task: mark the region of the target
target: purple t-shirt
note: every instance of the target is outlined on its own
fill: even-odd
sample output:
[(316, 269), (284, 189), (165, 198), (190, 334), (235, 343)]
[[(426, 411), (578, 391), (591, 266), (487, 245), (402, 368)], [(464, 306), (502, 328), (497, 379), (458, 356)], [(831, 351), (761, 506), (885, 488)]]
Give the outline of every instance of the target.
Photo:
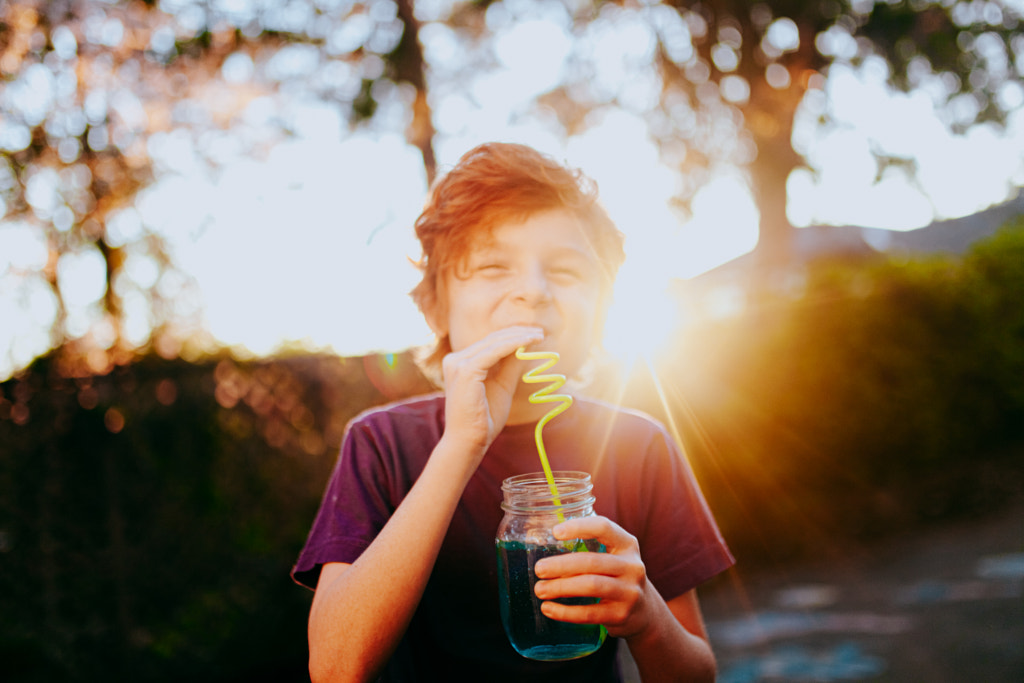
[[(393, 681), (473, 680), (502, 681), (616, 681), (614, 638), (592, 656), (565, 662), (538, 662), (518, 656), (506, 639), (499, 614), (495, 532), (501, 519), (501, 483), (508, 476), (540, 471), (534, 437), (534, 424), (508, 425), (495, 440), (467, 486), (450, 525), (425, 592), (410, 625), (382, 680)], [(686, 460), (663, 427), (645, 415), (578, 397), (571, 408), (544, 427), (544, 442), (552, 469), (589, 471), (594, 484), (595, 512), (612, 520), (637, 537), (648, 576), (665, 600), (671, 600), (731, 566), (734, 561), (714, 522)], [(418, 477), (444, 429), (444, 396), (432, 394), (368, 411), (350, 422), (339, 458), (308, 539), (291, 574), (296, 582), (315, 589), (322, 564), (330, 562), (354, 562), (376, 537)]]

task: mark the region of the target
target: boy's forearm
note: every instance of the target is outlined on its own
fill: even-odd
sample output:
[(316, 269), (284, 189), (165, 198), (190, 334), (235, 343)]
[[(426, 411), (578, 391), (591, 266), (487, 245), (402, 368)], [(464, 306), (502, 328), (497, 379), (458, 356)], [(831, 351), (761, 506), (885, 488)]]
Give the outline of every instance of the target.
[(326, 585), (318, 585), (309, 619), (310, 673), (313, 681), (362, 681), (372, 679), (386, 662), (402, 637), (419, 602), (458, 501), (475, 467), (473, 457), (459, 452), (460, 447), (442, 440), (432, 454), (421, 475), (379, 535), (357, 561)]
[(716, 676), (716, 663), (712, 649), (705, 637), (691, 632), (685, 628), (649, 583), (648, 590), (655, 593), (655, 615), (647, 629), (633, 637), (626, 639), (643, 683), (680, 682), (713, 682)]

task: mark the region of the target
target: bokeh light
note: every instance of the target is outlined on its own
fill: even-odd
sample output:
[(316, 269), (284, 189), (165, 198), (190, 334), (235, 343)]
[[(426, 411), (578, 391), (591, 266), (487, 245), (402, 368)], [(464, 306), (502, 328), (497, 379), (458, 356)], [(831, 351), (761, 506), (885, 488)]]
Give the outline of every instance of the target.
[[(55, 162), (33, 165), (24, 176), (27, 210), (10, 219), (18, 179), (5, 155), (0, 171), (0, 281), (6, 323), (0, 333), (0, 378), (54, 344), (49, 327), (64, 314), (37, 274), (51, 258), (42, 228), (54, 231), (59, 258), (52, 262), (68, 292), (68, 331), (101, 340), (113, 334), (100, 306), (95, 253), (71, 243), (103, 233), (107, 246), (123, 250), (124, 276), (111, 283), (125, 317), (116, 333), (139, 345), (162, 319), (142, 305), (148, 298), (186, 327), (180, 335), (203, 334), (234, 348), (261, 355), (285, 346), (332, 350), (344, 355), (403, 350), (429, 340), (429, 333), (406, 294), (417, 278), (407, 259), (419, 256), (410, 228), (427, 189), (422, 159), (405, 138), (415, 93), (410, 85), (381, 79), (401, 31), (394, 3), (374, 2), (352, 17), (344, 4), (268, 6), (244, 1), (209, 5), (161, 2), (167, 21), (142, 31), (127, 7), (98, 2), (81, 19), (54, 27), (46, 54), (35, 10), (18, 11), (3, 68), (13, 76), (0, 97), (0, 146), (8, 156), (30, 149), (33, 126), (42, 125)], [(598, 180), (607, 208), (627, 237), (628, 258), (617, 297), (623, 310), (642, 311), (675, 281), (691, 278), (755, 248), (758, 217), (745, 167), (757, 154), (738, 113), (720, 102), (745, 103), (752, 87), (739, 62), (743, 36), (727, 23), (715, 29), (709, 63), (698, 60), (692, 43), (712, 30), (700, 15), (660, 6), (604, 5), (583, 23), (563, 3), (495, 2), (482, 14), (489, 40), (475, 40), (465, 26), (448, 22), (448, 2), (416, 3), (436, 134), (433, 145), (441, 172), (473, 145), (492, 139), (525, 142), (583, 169)], [(1005, 47), (992, 33), (958, 33), (956, 45), (975, 61), (970, 85), (992, 89), (1007, 126), (974, 125), (958, 136), (948, 130), (977, 115), (978, 99), (958, 93), (959, 80), (918, 58), (909, 65), (910, 95), (893, 95), (886, 86), (887, 66), (879, 57), (863, 56), (848, 26), (840, 22), (816, 36), (815, 46), (834, 61), (820, 90), (809, 90), (796, 121), (793, 143), (808, 163), (790, 175), (788, 216), (795, 225), (847, 224), (905, 230), (979, 210), (1003, 199), (1024, 181), (1024, 90), (1018, 80), (1022, 40)], [(794, 85), (781, 60), (800, 46), (796, 23), (756, 10), (768, 85), (780, 91)], [(232, 26), (247, 38), (266, 30), (308, 32), (322, 43), (285, 42), (260, 51), (231, 49)], [(212, 49), (224, 51), (214, 68), (179, 69), (171, 58), (209, 27)], [(637, 348), (662, 338), (680, 324), (669, 312), (632, 319)], [(658, 49), (695, 85), (695, 98), (661, 88)], [(94, 185), (132, 199), (94, 219)], [(990, 20), (979, 4), (956, 5), (957, 26)], [(373, 116), (351, 130), (363, 95), (373, 99)], [(701, 154), (715, 160), (702, 171), (683, 176)], [(171, 276), (163, 249), (182, 273)], [(725, 73), (716, 86), (710, 67)], [(883, 169), (877, 154), (895, 161)], [(685, 197), (685, 211), (669, 202)]]

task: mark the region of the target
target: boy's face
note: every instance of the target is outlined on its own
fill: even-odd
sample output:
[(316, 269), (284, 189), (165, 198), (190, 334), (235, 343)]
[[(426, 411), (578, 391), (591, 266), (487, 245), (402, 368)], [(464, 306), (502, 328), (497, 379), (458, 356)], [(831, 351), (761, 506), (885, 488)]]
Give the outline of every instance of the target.
[(558, 351), (561, 360), (551, 371), (570, 376), (582, 366), (596, 337), (601, 294), (600, 279), (601, 275), (596, 256), (579, 221), (568, 211), (557, 209), (534, 214), (522, 222), (501, 223), (489, 234), (478, 236), (462, 266), (447, 274), (445, 284), (447, 295), (447, 319), (434, 321), (436, 331), (448, 334), (453, 351), (458, 351), (499, 329), (515, 325), (537, 326), (544, 329), (545, 339), (534, 349)]

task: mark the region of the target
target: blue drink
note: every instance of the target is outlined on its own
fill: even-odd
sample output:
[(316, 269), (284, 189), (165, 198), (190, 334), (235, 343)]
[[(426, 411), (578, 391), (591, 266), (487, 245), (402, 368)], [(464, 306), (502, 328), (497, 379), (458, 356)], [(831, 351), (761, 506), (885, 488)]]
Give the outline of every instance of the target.
[[(525, 657), (537, 660), (563, 660), (574, 659), (591, 654), (599, 648), (605, 639), (606, 633), (604, 626), (591, 624), (574, 624), (551, 619), (542, 614), (540, 608), (541, 600), (535, 596), (534, 587), (537, 580), (534, 571), (534, 564), (542, 558), (575, 550), (604, 551), (596, 541), (579, 542), (577, 547), (567, 547), (563, 544), (537, 545), (519, 541), (497, 540), (496, 545), (497, 551), (501, 617), (507, 635), (514, 649)], [(571, 605), (594, 604), (598, 598), (559, 598), (560, 603)]]

